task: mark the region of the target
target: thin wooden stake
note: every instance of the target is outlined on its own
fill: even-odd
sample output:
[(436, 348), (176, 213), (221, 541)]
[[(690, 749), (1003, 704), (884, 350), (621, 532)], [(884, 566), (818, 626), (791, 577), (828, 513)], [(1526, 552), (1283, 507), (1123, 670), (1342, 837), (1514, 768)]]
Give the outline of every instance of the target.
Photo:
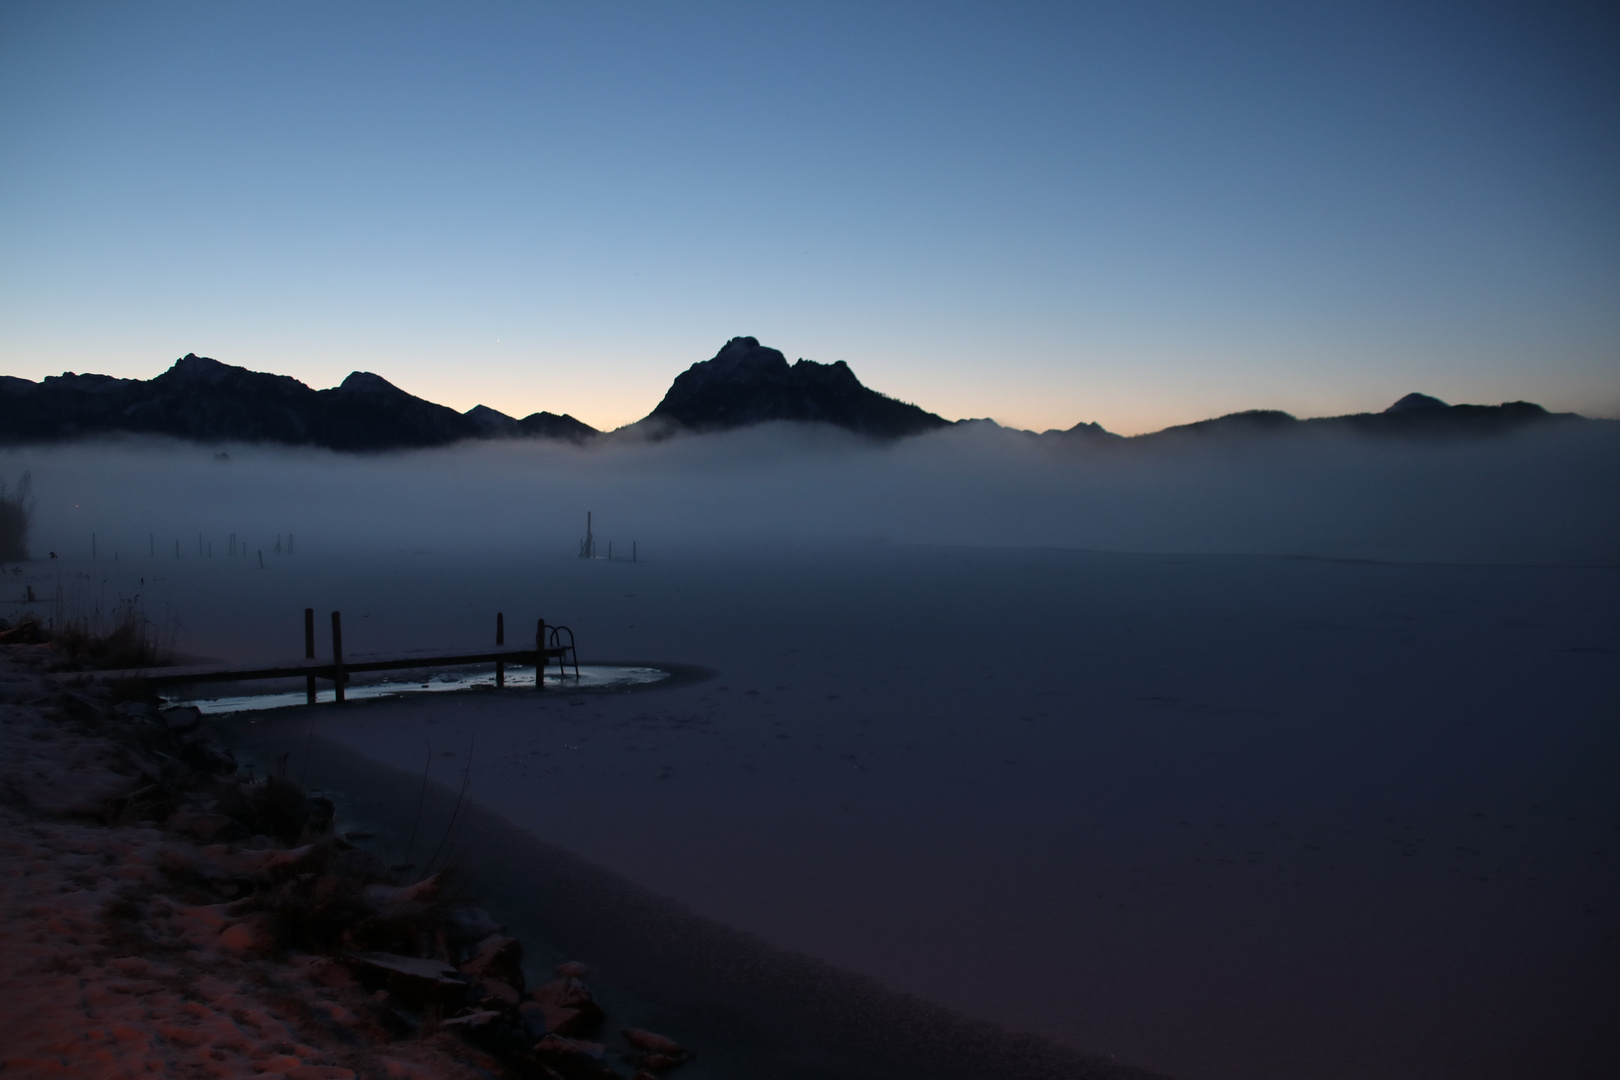
[(543, 689), (546, 665), (545, 648), (546, 625), (544, 619), (538, 619), (536, 642), (536, 689)]
[[(305, 652), (305, 658), (311, 660), (315, 659), (315, 635), (314, 608), (306, 608), (304, 614)], [(315, 705), (317, 692), (315, 675), (311, 674), (306, 677), (306, 696), (308, 705)]]
[[(504, 613), (497, 613), (496, 626), (496, 646), (504, 646)], [(495, 672), (496, 688), (504, 688), (505, 678), (505, 670), (504, 661), (497, 660)]]
[(346, 678), (343, 666), (341, 616), (339, 611), (333, 611), (331, 617), (334, 664), (333, 678), (335, 693), (335, 701), (339, 704), (346, 703), (344, 683)]

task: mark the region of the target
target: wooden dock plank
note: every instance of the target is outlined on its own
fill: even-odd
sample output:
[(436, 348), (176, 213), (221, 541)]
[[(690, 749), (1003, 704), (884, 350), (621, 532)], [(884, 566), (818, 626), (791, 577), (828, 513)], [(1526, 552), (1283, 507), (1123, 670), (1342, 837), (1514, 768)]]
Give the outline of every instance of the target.
[[(51, 678), (63, 682), (84, 681), (111, 682), (138, 679), (154, 684), (243, 681), (274, 678), (315, 677), (331, 680), (336, 666), (330, 661), (304, 659), (252, 666), (220, 664), (55, 673)], [(408, 669), (496, 662), (535, 661), (536, 648), (506, 647), (465, 652), (445, 653), (412, 652), (388, 654), (359, 654), (343, 659), (342, 666), (346, 673)], [(543, 650), (547, 659), (560, 658), (568, 651), (562, 648), (547, 648)]]

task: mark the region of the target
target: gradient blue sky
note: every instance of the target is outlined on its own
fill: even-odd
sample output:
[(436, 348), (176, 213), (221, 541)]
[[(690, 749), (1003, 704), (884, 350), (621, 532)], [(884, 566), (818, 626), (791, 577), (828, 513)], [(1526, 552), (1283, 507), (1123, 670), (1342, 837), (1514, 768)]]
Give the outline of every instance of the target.
[(1312, 415), (1381, 408), (1409, 389), (1478, 403), (1524, 398), (1596, 415), (1620, 415), (1620, 31), (1606, 4), (734, 2), (659, 0), (428, 4), (339, 2), (97, 4), (6, 0), (0, 7), (0, 371), (33, 379), (71, 369), (150, 378), (188, 350), (329, 387), (357, 368), (459, 409), (481, 402), (517, 415), (545, 408), (610, 428), (646, 414), (679, 371), (746, 333), (797, 357), (848, 361), (867, 384), (945, 415), (1042, 428), (1092, 420), (1128, 433), (1258, 405)]

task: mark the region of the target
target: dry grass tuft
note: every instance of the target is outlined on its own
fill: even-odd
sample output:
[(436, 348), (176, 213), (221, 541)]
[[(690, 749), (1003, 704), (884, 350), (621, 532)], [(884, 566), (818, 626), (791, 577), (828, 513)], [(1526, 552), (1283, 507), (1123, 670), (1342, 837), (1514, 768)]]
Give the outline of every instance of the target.
[(153, 624), (133, 602), (120, 605), (109, 621), (96, 616), (83, 616), (67, 619), (52, 635), (52, 641), (77, 666), (105, 669), (129, 669), (162, 666), (172, 663), (172, 650)]

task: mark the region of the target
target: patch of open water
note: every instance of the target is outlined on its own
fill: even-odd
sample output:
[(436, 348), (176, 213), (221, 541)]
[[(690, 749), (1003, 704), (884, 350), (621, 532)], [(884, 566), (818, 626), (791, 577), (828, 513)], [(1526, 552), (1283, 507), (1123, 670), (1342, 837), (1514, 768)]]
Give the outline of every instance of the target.
[[(481, 665), (474, 667), (421, 672), (394, 673), (388, 678), (373, 682), (350, 682), (344, 694), (350, 701), (393, 697), (410, 694), (462, 691), (495, 686), (494, 665)], [(672, 673), (655, 667), (616, 665), (580, 665), (577, 676), (571, 672), (561, 677), (548, 673), (547, 687), (565, 691), (608, 691), (644, 687), (669, 678)], [(257, 692), (199, 697), (190, 688), (166, 699), (166, 704), (196, 706), (205, 714), (215, 715), (260, 711), (307, 705), (306, 691), (301, 687), (294, 689), (273, 688)], [(535, 667), (514, 665), (506, 667), (505, 683), (508, 688), (535, 687)], [(317, 690), (317, 702), (333, 702), (335, 693), (329, 686)]]

